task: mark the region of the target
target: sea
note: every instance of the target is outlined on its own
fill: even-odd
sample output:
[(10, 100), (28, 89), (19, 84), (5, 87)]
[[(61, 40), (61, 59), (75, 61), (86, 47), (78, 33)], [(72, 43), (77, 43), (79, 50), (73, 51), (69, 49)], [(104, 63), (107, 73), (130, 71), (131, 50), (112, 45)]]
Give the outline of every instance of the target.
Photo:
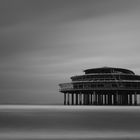
[(0, 140), (140, 140), (140, 106), (74, 106), (52, 105), (11, 105), (0, 105)]

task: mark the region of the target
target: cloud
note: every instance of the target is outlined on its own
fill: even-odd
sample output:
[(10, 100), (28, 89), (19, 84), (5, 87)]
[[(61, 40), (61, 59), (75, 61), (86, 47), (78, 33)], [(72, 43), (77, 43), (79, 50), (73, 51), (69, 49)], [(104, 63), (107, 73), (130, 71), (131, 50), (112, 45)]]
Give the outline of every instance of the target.
[[(118, 0), (93, 0), (84, 1), (66, 0), (55, 1), (53, 0), (45, 0), (39, 1), (35, 0), (31, 1), (13, 0), (14, 1), (0, 0), (0, 14), (1, 18), (0, 29), (1, 30), (0, 34), (1, 38), (0, 45), (0, 58), (1, 56), (0, 74), (2, 77), (1, 85), (3, 85), (3, 89), (0, 94), (3, 100), (9, 102), (14, 102), (14, 98), (19, 99), (18, 92), (25, 97), (24, 101), (30, 103), (33, 97), (35, 98), (34, 102), (37, 103), (37, 98), (40, 96), (39, 102), (46, 97), (48, 102), (52, 102), (48, 100), (50, 99), (57, 102), (61, 102), (61, 97), (58, 96), (58, 84), (61, 82), (68, 82), (70, 77), (76, 74), (82, 74), (82, 70), (89, 68), (96, 67), (109, 66), (129, 68), (137, 72), (137, 74), (140, 73), (139, 56), (139, 40), (140, 32), (139, 28), (140, 20), (140, 9), (139, 11), (140, 1)], [(6, 100), (5, 95), (12, 98)], [(29, 100), (27, 101), (29, 92)]]

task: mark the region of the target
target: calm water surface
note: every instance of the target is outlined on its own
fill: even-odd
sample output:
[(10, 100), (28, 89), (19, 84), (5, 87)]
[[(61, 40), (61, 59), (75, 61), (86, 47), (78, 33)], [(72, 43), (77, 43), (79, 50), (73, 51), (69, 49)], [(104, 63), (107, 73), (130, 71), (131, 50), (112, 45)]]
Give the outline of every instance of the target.
[(136, 107), (112, 106), (113, 107), (108, 106), (102, 107), (104, 106), (8, 106), (0, 106), (0, 140), (140, 140), (140, 107)]

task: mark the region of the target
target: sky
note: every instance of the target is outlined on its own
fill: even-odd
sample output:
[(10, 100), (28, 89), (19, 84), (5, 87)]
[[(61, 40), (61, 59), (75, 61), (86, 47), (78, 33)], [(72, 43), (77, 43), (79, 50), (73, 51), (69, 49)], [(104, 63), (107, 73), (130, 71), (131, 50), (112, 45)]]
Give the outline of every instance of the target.
[(70, 77), (76, 75), (83, 74), (83, 70), (90, 68), (103, 67), (103, 66), (127, 68), (133, 70), (136, 74), (140, 74), (140, 27), (140, 0), (11, 0), (0, 0), (0, 77), (0, 104), (59, 104), (63, 103), (63, 94), (59, 92), (58, 83), (70, 82)]

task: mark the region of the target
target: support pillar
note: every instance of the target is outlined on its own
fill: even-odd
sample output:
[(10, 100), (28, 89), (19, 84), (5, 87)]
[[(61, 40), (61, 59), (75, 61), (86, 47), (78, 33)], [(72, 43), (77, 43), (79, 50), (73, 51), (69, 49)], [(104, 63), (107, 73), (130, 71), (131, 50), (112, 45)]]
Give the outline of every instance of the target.
[(98, 97), (96, 92), (95, 94), (95, 102), (96, 106), (98, 102)]
[(86, 93), (86, 105), (89, 105), (89, 95), (90, 94)]
[(76, 92), (76, 105), (78, 105), (78, 94)]
[(127, 105), (129, 105), (129, 92), (127, 95)]
[(126, 102), (125, 100), (125, 105), (128, 105), (128, 94), (126, 93), (125, 98)]
[(121, 95), (119, 93), (116, 98), (117, 98), (117, 105), (121, 105)]
[(114, 96), (113, 100), (114, 99), (113, 103), (115, 104), (113, 105), (117, 105), (117, 97), (116, 99), (117, 95), (117, 92), (116, 94), (115, 92)]
[(114, 94), (112, 94), (112, 105), (114, 105)]
[(122, 94), (121, 98), (122, 96), (122, 105), (124, 105), (124, 95)]
[(118, 93), (116, 96), (116, 105), (119, 105), (120, 103), (120, 95)]
[(90, 103), (92, 106), (93, 98), (92, 94), (90, 94), (90, 95)]
[(79, 96), (79, 100), (81, 106), (82, 104), (82, 94), (80, 92)]
[[(117, 101), (117, 99), (118, 94), (116, 92), (114, 95), (114, 105), (118, 105), (119, 103), (119, 101)], [(119, 100), (119, 96), (118, 98)]]
[(112, 103), (112, 95), (110, 93), (108, 96), (109, 101), (108, 99), (108, 104), (111, 105)]
[(98, 105), (100, 105), (101, 104), (100, 95), (99, 93), (98, 95)]
[(109, 105), (109, 96), (110, 95), (106, 94), (107, 101), (107, 105)]
[(83, 105), (85, 105), (85, 92), (83, 95)]
[(103, 106), (105, 102), (104, 101), (104, 92), (102, 95), (103, 102)]
[(100, 95), (101, 101), (101, 105), (103, 105), (103, 94)]
[(92, 94), (88, 93), (88, 105), (92, 104), (91, 103), (91, 95)]
[(86, 104), (86, 94), (84, 92), (84, 99), (83, 97), (84, 103), (85, 106)]
[(72, 99), (71, 97), (72, 103), (73, 106), (74, 104), (74, 94), (72, 92)]
[(98, 94), (96, 92), (95, 97), (95, 102), (97, 106), (98, 104)]
[(134, 104), (137, 105), (137, 92), (135, 92), (134, 95)]
[(129, 94), (129, 104), (132, 105), (132, 94)]
[(66, 93), (64, 93), (64, 105), (66, 105)]
[(105, 94), (105, 105), (107, 105), (107, 94)]
[(67, 95), (67, 105), (69, 105), (69, 92)]
[(122, 94), (119, 95), (120, 101), (120, 105), (122, 105)]
[(97, 98), (95, 90), (93, 95), (94, 97), (93, 105), (94, 103), (96, 106), (97, 102)]

